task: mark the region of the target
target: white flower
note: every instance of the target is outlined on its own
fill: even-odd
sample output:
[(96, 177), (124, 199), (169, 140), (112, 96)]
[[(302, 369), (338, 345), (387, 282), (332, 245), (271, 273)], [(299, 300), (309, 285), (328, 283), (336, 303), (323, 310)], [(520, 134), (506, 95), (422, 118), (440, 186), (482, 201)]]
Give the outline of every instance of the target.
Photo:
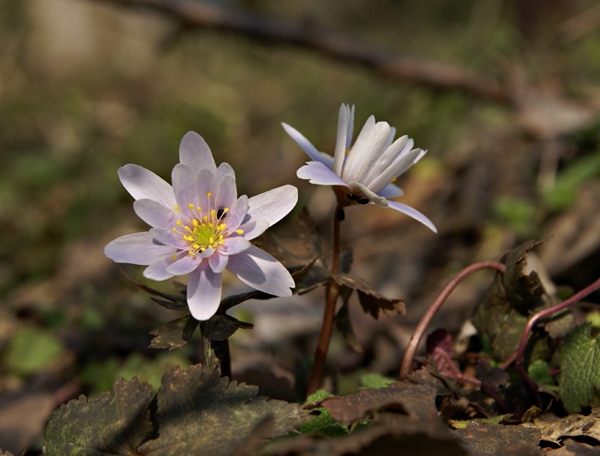
[(339, 114), (336, 149), (333, 157), (316, 149), (302, 134), (292, 127), (284, 123), (282, 124), (287, 133), (294, 139), (313, 160), (298, 169), (297, 176), (314, 184), (346, 187), (348, 191), (347, 197), (350, 203), (366, 204), (371, 203), (397, 210), (419, 221), (435, 232), (438, 230), (427, 217), (409, 206), (387, 199), (403, 195), (403, 191), (392, 182), (425, 155), (426, 151), (419, 149), (412, 149), (414, 141), (406, 136), (394, 140), (396, 129), (385, 122), (376, 122), (374, 116), (369, 117), (353, 145), (352, 140), (354, 117), (354, 106), (342, 104)]
[(147, 265), (143, 276), (155, 280), (165, 280), (177, 275), (189, 274), (187, 301), (192, 316), (198, 320), (208, 320), (217, 310), (221, 300), (222, 273), (225, 269), (253, 288), (277, 296), (290, 296), (295, 283), (288, 271), (273, 257), (249, 242), (288, 214), (297, 202), (297, 189), (289, 184), (250, 198), (237, 195), (234, 170), (225, 162), (217, 168), (208, 145), (198, 133), (190, 132), (183, 137), (180, 147), (180, 163), (175, 166), (172, 173), (172, 186), (155, 174), (138, 165), (128, 164), (119, 169), (118, 175), (125, 188), (135, 199), (134, 210), (141, 219), (152, 227), (149, 231), (122, 236), (105, 246), (105, 254), (115, 262)]

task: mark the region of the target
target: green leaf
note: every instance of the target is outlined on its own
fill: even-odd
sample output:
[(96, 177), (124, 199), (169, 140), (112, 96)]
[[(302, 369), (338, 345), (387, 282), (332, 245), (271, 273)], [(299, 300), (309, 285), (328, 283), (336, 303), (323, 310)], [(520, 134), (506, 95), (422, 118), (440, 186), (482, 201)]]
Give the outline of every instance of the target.
[(388, 377), (382, 376), (378, 374), (368, 374), (361, 377), (361, 381), (363, 388), (368, 389), (381, 389), (387, 387), (398, 380)]
[(491, 424), (498, 424), (512, 416), (512, 414), (505, 414), (503, 415), (499, 415), (494, 417), (486, 418), (478, 418), (470, 420), (450, 420), (449, 423), (452, 426), (457, 429), (466, 429), (469, 423), (473, 423), (478, 424), (476, 423)]
[(10, 370), (19, 375), (31, 375), (48, 367), (64, 352), (64, 347), (61, 341), (49, 333), (33, 326), (25, 326), (18, 330), (11, 340), (6, 349), (5, 356), (5, 360)]
[(528, 374), (532, 380), (536, 383), (544, 386), (551, 390), (556, 390), (556, 385), (553, 378), (551, 373), (551, 369), (549, 365), (546, 361), (541, 360), (537, 360), (531, 364), (528, 369)]
[(173, 349), (179, 348), (187, 344), (191, 338), (199, 322), (190, 315), (185, 317), (171, 321), (162, 326), (151, 331), (150, 334), (155, 336), (150, 343), (149, 348), (174, 350)]
[(141, 454), (156, 456), (177, 456), (189, 454), (208, 454), (212, 456), (231, 455), (238, 445), (247, 440), (258, 425), (270, 416), (273, 416), (273, 427), (269, 426), (269, 434), (261, 437), (270, 438), (286, 434), (308, 420), (308, 414), (299, 405), (257, 396), (259, 387), (232, 382), (227, 378), (220, 378), (217, 371), (205, 371), (201, 365), (193, 365), (186, 371), (176, 367), (164, 374), (157, 398), (157, 412), (155, 416), (155, 425), (158, 429), (158, 437), (145, 442), (139, 449)]
[(202, 330), (204, 338), (210, 341), (224, 341), (234, 334), (239, 328), (246, 329), (253, 329), (253, 324), (241, 321), (228, 315), (223, 314), (219, 314), (213, 316), (203, 324)]
[[(348, 434), (348, 427), (345, 425), (332, 418), (330, 412), (324, 407), (314, 408), (311, 414), (318, 413), (318, 415), (310, 421), (299, 426), (298, 429), (302, 434), (308, 434), (310, 433), (321, 434), (333, 437)], [(309, 396), (306, 401), (307, 404), (320, 401), (328, 397), (334, 397), (332, 394), (324, 390), (320, 390)]]
[(87, 399), (84, 395), (63, 405), (51, 415), (44, 436), (43, 447), (45, 456), (91, 455), (89, 456), (114, 455), (130, 456), (137, 454), (137, 448), (153, 430), (146, 411), (152, 400), (152, 388), (146, 383), (140, 384), (137, 377), (128, 382), (121, 378), (114, 383), (113, 393), (103, 393), (98, 396)]
[(559, 393), (566, 410), (571, 413), (579, 413), (581, 408), (591, 404), (595, 405), (598, 399), (597, 389), (600, 388), (600, 349), (599, 345), (600, 335), (595, 339), (591, 337), (591, 326), (588, 322), (576, 327), (565, 339), (564, 343), (559, 350), (561, 365), (561, 371)]

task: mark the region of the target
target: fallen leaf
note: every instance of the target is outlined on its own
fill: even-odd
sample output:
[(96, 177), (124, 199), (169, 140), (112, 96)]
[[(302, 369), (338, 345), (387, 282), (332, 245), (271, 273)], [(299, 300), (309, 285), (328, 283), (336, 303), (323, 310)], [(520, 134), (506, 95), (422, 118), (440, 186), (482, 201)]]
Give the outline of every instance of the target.
[(586, 437), (596, 439), (600, 445), (600, 408), (593, 408), (590, 415), (570, 414), (564, 417), (560, 418), (553, 414), (547, 413), (535, 418), (532, 422), (541, 432), (541, 440), (543, 440), (557, 444), (561, 444), (561, 440), (567, 437)]
[(538, 444), (540, 437), (540, 433), (539, 429), (521, 425), (515, 426), (496, 424), (485, 424), (477, 422), (470, 422), (465, 429), (457, 429), (454, 432), (468, 447), (474, 454), (481, 455), (506, 454), (511, 456), (520, 454), (527, 455), (544, 455)]

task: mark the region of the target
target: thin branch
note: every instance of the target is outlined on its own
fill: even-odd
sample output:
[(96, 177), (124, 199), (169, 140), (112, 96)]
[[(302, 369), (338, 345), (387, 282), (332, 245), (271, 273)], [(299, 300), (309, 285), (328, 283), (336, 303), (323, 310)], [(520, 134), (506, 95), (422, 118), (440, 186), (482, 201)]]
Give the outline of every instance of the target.
[(277, 44), (286, 44), (314, 50), (346, 62), (352, 62), (365, 65), (383, 76), (445, 90), (457, 90), (490, 100), (514, 105), (514, 101), (507, 89), (493, 79), (471, 72), (463, 68), (449, 64), (408, 57), (399, 57), (377, 47), (357, 42), (344, 35), (309, 26), (294, 25), (238, 11), (228, 10), (212, 5), (190, 0), (96, 0), (129, 7), (142, 7), (155, 10), (173, 17), (180, 22), (184, 30), (199, 28), (233, 32), (262, 41)]

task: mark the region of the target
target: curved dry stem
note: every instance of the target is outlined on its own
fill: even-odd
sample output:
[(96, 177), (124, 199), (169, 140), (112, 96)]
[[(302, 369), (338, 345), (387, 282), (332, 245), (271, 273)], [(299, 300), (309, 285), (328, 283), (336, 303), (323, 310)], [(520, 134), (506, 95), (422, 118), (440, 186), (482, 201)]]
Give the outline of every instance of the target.
[(469, 275), (481, 269), (494, 269), (501, 273), (505, 272), (505, 266), (501, 263), (493, 261), (482, 261), (469, 266), (461, 271), (445, 286), (424, 315), (415, 330), (409, 343), (402, 362), (400, 373), (400, 380), (405, 379), (409, 375), (414, 356), (418, 347), (429, 324), (453, 290), (461, 282)]

